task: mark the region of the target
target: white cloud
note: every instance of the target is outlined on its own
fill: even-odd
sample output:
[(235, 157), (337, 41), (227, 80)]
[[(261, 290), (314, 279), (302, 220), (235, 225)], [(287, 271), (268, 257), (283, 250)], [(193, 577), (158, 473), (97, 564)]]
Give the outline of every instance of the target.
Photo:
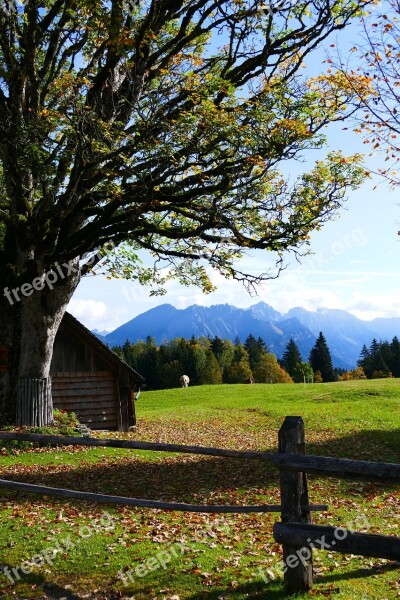
[(372, 320), (379, 317), (400, 317), (399, 302), (399, 296), (396, 294), (389, 295), (377, 294), (368, 294), (368, 296), (358, 293), (354, 293), (351, 300), (348, 305), (347, 310), (359, 318), (365, 320)]
[(103, 316), (106, 312), (107, 308), (106, 304), (100, 301), (93, 300), (89, 300), (75, 299), (73, 298), (69, 305), (69, 310), (78, 316), (88, 316), (99, 317)]
[(101, 322), (108, 321), (107, 312), (108, 314), (107, 306), (104, 302), (93, 300), (88, 300), (76, 298), (72, 298), (68, 306), (68, 311), (72, 313), (77, 319), (81, 321), (90, 329), (98, 328), (99, 329), (103, 329)]

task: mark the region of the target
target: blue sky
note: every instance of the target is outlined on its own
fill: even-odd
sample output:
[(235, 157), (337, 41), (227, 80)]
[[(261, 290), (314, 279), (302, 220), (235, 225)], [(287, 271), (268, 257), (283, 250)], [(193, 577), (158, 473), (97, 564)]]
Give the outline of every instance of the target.
[[(261, 300), (283, 313), (297, 305), (312, 310), (322, 307), (345, 309), (362, 319), (368, 320), (377, 317), (400, 316), (400, 271), (398, 267), (400, 252), (400, 237), (396, 234), (400, 227), (400, 189), (391, 190), (384, 181), (367, 179), (360, 189), (349, 193), (346, 209), (341, 211), (340, 218), (325, 225), (321, 231), (313, 233), (311, 240), (312, 255), (304, 258), (300, 264), (288, 255), (288, 268), (278, 279), (266, 283), (258, 290), (258, 296), (249, 296), (241, 284), (227, 281), (214, 272), (211, 277), (218, 287), (216, 292), (205, 296), (195, 287), (186, 288), (173, 281), (167, 286), (168, 292), (164, 297), (149, 298), (149, 289), (123, 280), (107, 280), (104, 276), (87, 277), (82, 280), (69, 305), (69, 310), (88, 327), (110, 331), (139, 314), (166, 301), (181, 309), (194, 304), (209, 305), (225, 303), (245, 308)], [(349, 130), (343, 130), (344, 124), (335, 124), (328, 128), (329, 149), (340, 149), (346, 154), (366, 151), (361, 138)], [(269, 253), (253, 252), (243, 260), (243, 267), (252, 272), (263, 272), (271, 265)], [(353, 30), (326, 42), (326, 48), (334, 41), (341, 48), (354, 44), (357, 32)], [(309, 60), (308, 68), (311, 72), (320, 67), (323, 49)], [(325, 154), (325, 150), (307, 154), (304, 170)], [(384, 162), (384, 157), (377, 154), (366, 162), (373, 168)]]

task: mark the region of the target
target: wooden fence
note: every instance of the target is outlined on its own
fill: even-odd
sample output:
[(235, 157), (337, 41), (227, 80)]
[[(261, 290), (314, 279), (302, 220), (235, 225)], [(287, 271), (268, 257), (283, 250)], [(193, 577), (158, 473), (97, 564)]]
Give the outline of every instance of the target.
[(289, 593), (304, 592), (310, 590), (313, 584), (312, 565), (312, 548), (400, 561), (400, 538), (376, 534), (359, 533), (340, 527), (312, 525), (311, 512), (327, 510), (327, 505), (314, 505), (309, 502), (307, 483), (307, 473), (311, 473), (339, 478), (400, 482), (400, 464), (382, 463), (305, 455), (304, 423), (301, 417), (286, 417), (278, 435), (279, 453), (270, 453), (254, 451), (240, 451), (194, 446), (109, 439), (0, 432), (0, 440), (8, 441), (15, 440), (55, 444), (118, 448), (182, 453), (231, 458), (264, 460), (273, 463), (280, 471), (281, 505), (244, 506), (238, 505), (197, 505), (105, 495), (30, 484), (0, 479), (0, 489), (4, 489), (44, 495), (167, 510), (213, 513), (281, 512), (281, 521), (274, 524), (273, 532), (274, 539), (283, 546), (284, 576), (285, 590)]

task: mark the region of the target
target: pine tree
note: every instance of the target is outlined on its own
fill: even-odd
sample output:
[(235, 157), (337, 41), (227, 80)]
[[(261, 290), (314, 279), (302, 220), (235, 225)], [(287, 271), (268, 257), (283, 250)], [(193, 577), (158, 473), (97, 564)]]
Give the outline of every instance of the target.
[(302, 362), (302, 358), (298, 347), (292, 338), (291, 338), (286, 347), (282, 359), (282, 365), (292, 378), (297, 364)]
[(390, 375), (390, 371), (388, 366), (384, 358), (382, 350), (382, 342), (379, 342), (374, 338), (369, 349), (369, 353), (371, 362), (370, 364), (371, 378), (375, 379), (389, 377)]
[(374, 363), (374, 367), (372, 375), (372, 379), (384, 378), (391, 377), (391, 373), (383, 357), (383, 356), (382, 352), (379, 352)]
[(387, 341), (380, 341), (380, 353), (381, 361), (386, 368), (382, 370), (387, 376), (392, 377), (392, 367), (393, 361), (391, 344)]
[(369, 350), (369, 355), (374, 359), (376, 358), (379, 352), (380, 346), (376, 338), (374, 338), (371, 343)]
[(390, 367), (393, 377), (400, 377), (400, 342), (396, 335), (390, 344), (391, 348), (392, 358), (392, 363)]
[(358, 366), (362, 368), (365, 374), (368, 379), (372, 378), (373, 367), (372, 366), (372, 358), (370, 354), (370, 352), (366, 345), (364, 344), (361, 351), (359, 360), (357, 361)]
[(268, 349), (266, 344), (262, 338), (258, 336), (257, 343), (259, 347), (263, 352), (268, 353)]
[(147, 389), (159, 389), (162, 387), (161, 368), (162, 363), (160, 360), (160, 352), (153, 337), (147, 337), (146, 342), (143, 346), (141, 351), (137, 359), (138, 371), (146, 380)]
[(266, 346), (264, 342), (261, 338), (256, 339), (252, 334), (249, 334), (245, 341), (244, 346), (248, 353), (249, 358), (250, 367), (253, 371), (260, 360), (261, 356), (267, 352)]
[(134, 356), (134, 352), (135, 344), (131, 344), (127, 338), (123, 346), (114, 346), (110, 349), (115, 353), (125, 362), (130, 366), (136, 370), (137, 370), (137, 364), (133, 364), (135, 363), (136, 356)]
[(326, 340), (322, 332), (320, 332), (315, 344), (310, 353), (309, 362), (315, 374), (319, 371), (323, 381), (324, 382), (330, 382), (335, 380), (331, 356)]
[(378, 342), (374, 337), (369, 348), (364, 345), (361, 351), (360, 358), (357, 364), (364, 369), (365, 374), (368, 379), (375, 378), (381, 378), (393, 376), (400, 377), (400, 342), (396, 336), (390, 344), (386, 341), (382, 341)]

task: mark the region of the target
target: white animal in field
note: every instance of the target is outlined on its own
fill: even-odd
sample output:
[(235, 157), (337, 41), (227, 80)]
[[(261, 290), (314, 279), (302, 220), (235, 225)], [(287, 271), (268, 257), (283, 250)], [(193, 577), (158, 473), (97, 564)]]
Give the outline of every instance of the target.
[(182, 375), (180, 378), (180, 381), (181, 387), (188, 387), (188, 386), (190, 382), (190, 378), (186, 375)]

